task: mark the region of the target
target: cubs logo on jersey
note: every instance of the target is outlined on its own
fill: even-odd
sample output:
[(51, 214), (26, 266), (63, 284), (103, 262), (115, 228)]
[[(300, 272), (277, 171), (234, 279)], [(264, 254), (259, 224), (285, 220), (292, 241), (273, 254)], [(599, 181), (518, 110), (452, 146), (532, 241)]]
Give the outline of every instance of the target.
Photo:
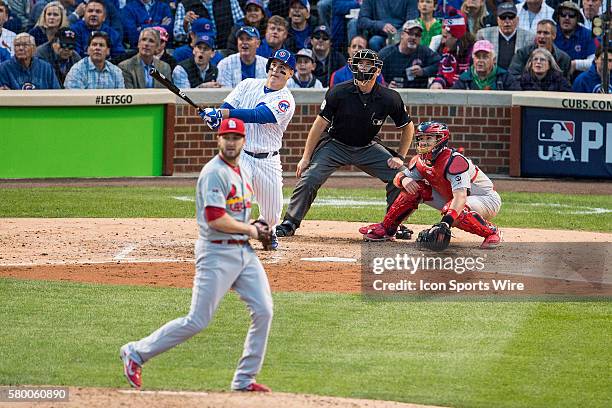
[(291, 105), (289, 101), (287, 100), (281, 100), (278, 104), (278, 108), (280, 112), (284, 113), (289, 109)]

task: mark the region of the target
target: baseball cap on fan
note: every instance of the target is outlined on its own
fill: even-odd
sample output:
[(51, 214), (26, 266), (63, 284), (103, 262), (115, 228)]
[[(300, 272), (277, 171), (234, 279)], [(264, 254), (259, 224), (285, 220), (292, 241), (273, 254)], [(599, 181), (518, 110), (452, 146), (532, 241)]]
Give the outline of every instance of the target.
[(408, 31), (414, 28), (417, 28), (423, 31), (423, 28), (420, 23), (416, 20), (408, 20), (403, 24), (402, 29), (404, 31)]
[(238, 134), (245, 137), (245, 126), (243, 121), (239, 119), (235, 118), (226, 118), (228, 119), (223, 119), (219, 128), (218, 133), (219, 136), (226, 134), (230, 134), (233, 133)]
[(200, 35), (196, 37), (195, 44), (196, 46), (200, 44), (206, 44), (210, 49), (214, 49), (214, 39), (208, 35)]
[(250, 37), (260, 39), (260, 34), (257, 28), (250, 26), (242, 26), (236, 33), (236, 38), (238, 38), (241, 33), (245, 33), (246, 34)]
[(494, 47), (492, 43), (487, 40), (479, 40), (474, 44), (472, 54), (473, 55), (480, 51), (484, 51), (488, 53), (490, 53), (494, 52)]
[(214, 37), (216, 34), (214, 28), (213, 30), (212, 21), (206, 18), (198, 18), (192, 22), (191, 28), (191, 32), (195, 33), (197, 36), (206, 34)]
[(310, 7), (309, 0), (291, 0), (289, 4), (291, 5), (292, 4), (296, 2), (299, 3), (310, 12)]
[(75, 49), (76, 45), (76, 33), (68, 27), (63, 27), (65, 28), (60, 28), (57, 32), (56, 37), (59, 41), (60, 46), (63, 48)]

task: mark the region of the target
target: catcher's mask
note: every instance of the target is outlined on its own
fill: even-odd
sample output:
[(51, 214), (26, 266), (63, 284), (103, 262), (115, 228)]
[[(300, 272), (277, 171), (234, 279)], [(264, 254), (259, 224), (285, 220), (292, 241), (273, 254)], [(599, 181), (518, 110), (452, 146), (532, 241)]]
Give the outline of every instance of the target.
[[(382, 68), (383, 62), (379, 57), (377, 53), (369, 49), (363, 49), (354, 53), (352, 57), (350, 57), (348, 62), (349, 68), (353, 74), (356, 81), (363, 83), (367, 83), (375, 77), (376, 72)], [(364, 65), (362, 61), (370, 61), (372, 65)]]
[[(450, 139), (450, 131), (445, 123), (430, 121), (418, 124), (415, 136), (416, 150), (422, 160), (433, 161), (435, 159), (442, 149), (446, 147), (449, 139)], [(435, 143), (425, 146), (421, 146), (420, 141), (423, 136), (435, 136)]]

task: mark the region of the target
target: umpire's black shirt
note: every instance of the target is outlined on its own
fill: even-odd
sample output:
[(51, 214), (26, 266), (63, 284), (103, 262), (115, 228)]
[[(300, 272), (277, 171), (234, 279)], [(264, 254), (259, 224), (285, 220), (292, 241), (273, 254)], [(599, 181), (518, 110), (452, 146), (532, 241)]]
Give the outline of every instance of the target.
[(369, 94), (363, 94), (351, 80), (335, 86), (329, 90), (321, 106), (321, 111), (319, 115), (331, 124), (328, 132), (331, 137), (347, 145), (359, 147), (368, 145), (379, 132), (387, 117), (391, 117), (397, 128), (401, 128), (411, 123), (411, 119), (407, 112), (404, 104), (399, 93), (394, 90), (382, 87), (377, 82)]

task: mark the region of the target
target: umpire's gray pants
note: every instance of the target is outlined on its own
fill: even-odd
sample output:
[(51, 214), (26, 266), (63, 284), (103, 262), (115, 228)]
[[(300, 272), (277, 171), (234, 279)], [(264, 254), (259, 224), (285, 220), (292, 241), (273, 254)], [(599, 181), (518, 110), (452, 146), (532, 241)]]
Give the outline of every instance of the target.
[(271, 293), (267, 277), (262, 265), (250, 245), (237, 245), (215, 244), (199, 239), (196, 244), (196, 273), (194, 279), (191, 307), (188, 315), (169, 322), (148, 336), (128, 345), (131, 356), (141, 365), (149, 359), (187, 340), (208, 326), (221, 300), (230, 288), (234, 288), (242, 300), (246, 302), (250, 311), (251, 323), (244, 345), (244, 349), (232, 382), (232, 389), (243, 389), (254, 381), (262, 366), (273, 314), (273, 306)]
[(294, 190), (287, 210), (284, 219), (290, 221), (299, 227), (315, 198), (318, 190), (328, 177), (340, 167), (346, 165), (354, 165), (366, 173), (387, 183), (386, 189), (387, 207), (391, 205), (401, 191), (393, 185), (393, 180), (396, 174), (405, 168), (391, 169), (387, 164), (388, 159), (394, 156), (379, 143), (375, 141), (364, 147), (349, 146), (333, 138), (330, 138), (321, 142), (312, 156), (310, 164), (298, 182)]

